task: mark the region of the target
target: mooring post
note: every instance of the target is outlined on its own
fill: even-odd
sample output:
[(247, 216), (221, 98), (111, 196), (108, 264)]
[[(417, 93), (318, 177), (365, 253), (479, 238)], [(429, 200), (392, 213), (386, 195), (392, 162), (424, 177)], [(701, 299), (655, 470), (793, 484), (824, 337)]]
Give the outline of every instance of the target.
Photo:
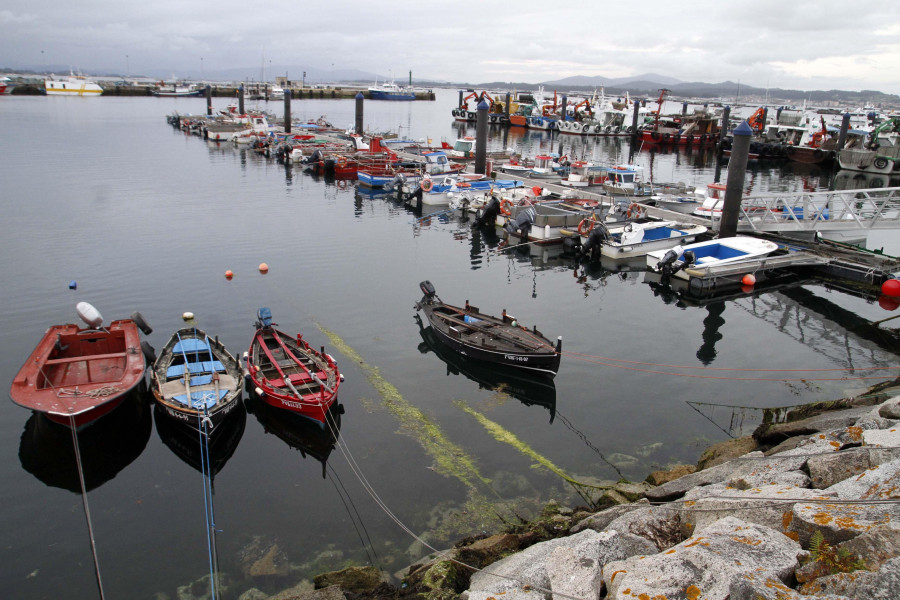
[(487, 102), (483, 99), (477, 104), (476, 121), (475, 165), (474, 169), (476, 174), (486, 174), (486, 152), (488, 112), (489, 106)]
[(566, 121), (567, 103), (567, 96), (563, 95), (561, 99), (560, 120)]
[(464, 91), (460, 89), (459, 94), (458, 107), (462, 108), (463, 106), (463, 99)]
[(289, 85), (287, 85), (284, 94), (284, 130), (286, 134), (291, 134), (291, 89)]
[(763, 126), (762, 133), (765, 133), (765, 130), (767, 126), (768, 111), (768, 107), (764, 107), (763, 110), (762, 116), (762, 120)]
[(684, 103), (683, 101), (682, 111), (682, 115), (687, 115), (688, 105), (689, 104), (686, 100)]
[(776, 111), (776, 124), (780, 123), (780, 117), (782, 113), (784, 107), (783, 106), (779, 106)]
[(730, 116), (730, 112), (731, 108), (730, 105), (726, 105), (723, 110), (722, 122), (719, 134), (719, 143), (720, 147), (727, 133)]
[(211, 87), (208, 83), (205, 88), (205, 92), (207, 109), (207, 116), (212, 116), (212, 91)]
[(243, 115), (245, 114), (244, 93), (244, 87), (242, 83), (238, 90), (238, 108), (239, 114)]
[(719, 238), (732, 237), (736, 234), (748, 158), (751, 139), (753, 132), (746, 120), (741, 122), (733, 131), (733, 142), (728, 167), (728, 172), (726, 182), (726, 188), (719, 231)]
[(362, 92), (358, 92), (355, 98), (356, 102), (355, 121), (356, 134), (362, 135), (363, 131), (363, 103), (364, 97)]
[(840, 130), (839, 137), (836, 149), (840, 150), (844, 148), (846, 141), (847, 133), (849, 129), (850, 120), (851, 116), (849, 112), (845, 112), (842, 118), (842, 122)]
[(507, 120), (508, 120), (510, 113), (511, 94), (508, 91), (505, 96), (505, 113)]
[(639, 125), (639, 112), (641, 105), (640, 100), (634, 100), (634, 108), (632, 120), (632, 134), (635, 138), (639, 135), (638, 131)]

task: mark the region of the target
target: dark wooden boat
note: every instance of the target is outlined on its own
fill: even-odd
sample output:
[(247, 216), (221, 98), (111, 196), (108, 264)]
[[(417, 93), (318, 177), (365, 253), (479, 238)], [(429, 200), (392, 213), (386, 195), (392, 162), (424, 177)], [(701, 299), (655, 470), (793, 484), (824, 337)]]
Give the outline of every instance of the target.
[(558, 337), (555, 345), (538, 331), (536, 327), (530, 330), (520, 326), (515, 318), (504, 311), (499, 318), (485, 314), (467, 302), (463, 308), (442, 303), (430, 281), (422, 281), (420, 287), (424, 296), (415, 306), (417, 310), (423, 311), (439, 340), (454, 350), (472, 359), (512, 367), (546, 377), (554, 377), (558, 370), (561, 358), (562, 337)]
[(153, 365), (150, 386), (157, 404), (162, 410), (162, 414), (197, 431), (210, 436), (225, 418), (240, 407), (243, 387), (240, 364), (218, 339), (212, 339), (203, 331), (193, 326), (177, 330), (170, 338)]
[(550, 424), (554, 421), (556, 410), (556, 391), (554, 379), (532, 374), (517, 368), (510, 368), (474, 360), (470, 360), (467, 356), (454, 351), (438, 339), (432, 326), (424, 327), (421, 317), (417, 314), (415, 318), (420, 330), (420, 334), (423, 340), (418, 347), (419, 353), (426, 354), (431, 351), (447, 365), (447, 374), (461, 375), (477, 383), (480, 388), (499, 391), (516, 399), (526, 406), (538, 405), (547, 409), (550, 414)]
[(257, 329), (247, 355), (247, 375), (253, 383), (256, 393), (269, 405), (291, 411), (318, 422), (320, 426), (325, 427), (325, 417), (329, 408), (337, 400), (338, 390), (342, 377), (333, 358), (325, 352), (315, 350), (298, 334), (296, 339), (275, 328), (269, 308), (263, 307), (258, 310)]
[(10, 397), (16, 404), (47, 415), (51, 421), (78, 428), (89, 425), (121, 404), (123, 398), (143, 380), (145, 369), (145, 353), (152, 354), (152, 348), (140, 339), (140, 331), (152, 332), (139, 313), (133, 313), (130, 319), (117, 320), (104, 327), (100, 313), (87, 302), (79, 302), (75, 310), (88, 326), (83, 328), (76, 324), (54, 325), (49, 328), (13, 380), (10, 390)]

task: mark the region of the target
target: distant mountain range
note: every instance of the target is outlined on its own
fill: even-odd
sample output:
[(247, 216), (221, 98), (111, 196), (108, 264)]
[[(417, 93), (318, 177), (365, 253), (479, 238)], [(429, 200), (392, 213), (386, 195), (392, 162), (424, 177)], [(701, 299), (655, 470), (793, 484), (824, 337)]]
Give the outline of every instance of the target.
[[(670, 97), (701, 98), (726, 102), (761, 102), (767, 99), (772, 103), (783, 102), (794, 104), (807, 101), (813, 104), (832, 102), (852, 106), (868, 104), (900, 106), (900, 96), (873, 90), (852, 91), (842, 90), (817, 90), (813, 91), (775, 88), (765, 89), (728, 81), (718, 83), (684, 82), (674, 78), (654, 73), (647, 73), (636, 76), (615, 78), (599, 76), (575, 76), (537, 83), (499, 81), (476, 83), (441, 81), (413, 77), (413, 85), (425, 87), (454, 87), (484, 90), (535, 90), (542, 85), (546, 91), (577, 92), (591, 92), (602, 87), (607, 95), (623, 95), (627, 91), (629, 95), (656, 98), (661, 88), (668, 88)], [(272, 81), (276, 77), (287, 77), (292, 81), (313, 84), (331, 82), (365, 85), (392, 78), (370, 72), (350, 69), (325, 69), (313, 67), (274, 65), (269, 64), (264, 72), (262, 68), (237, 68), (214, 70), (187, 69), (175, 70), (152, 69), (141, 73), (122, 73), (114, 69), (94, 69), (86, 74), (101, 77), (139, 77), (164, 80), (181, 79), (216, 81)], [(64, 74), (70, 70), (67, 65), (47, 65), (4, 69), (0, 71)], [(409, 83), (410, 75), (407, 71), (393, 78), (400, 85)]]

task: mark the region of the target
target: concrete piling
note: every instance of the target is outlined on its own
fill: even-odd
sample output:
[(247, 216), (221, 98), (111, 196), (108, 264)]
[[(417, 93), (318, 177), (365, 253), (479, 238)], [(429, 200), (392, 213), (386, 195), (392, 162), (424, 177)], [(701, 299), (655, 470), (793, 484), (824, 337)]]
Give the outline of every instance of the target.
[(208, 83), (205, 88), (206, 103), (207, 109), (207, 116), (212, 116), (212, 88)]
[(238, 110), (241, 115), (245, 114), (244, 90), (245, 89), (242, 83), (238, 90)]
[(843, 116), (838, 140), (836, 148), (838, 151), (844, 148), (846, 141), (847, 133), (849, 129), (850, 120), (851, 116), (849, 112), (845, 112)]
[(638, 136), (639, 120), (639, 112), (641, 105), (640, 100), (634, 100), (634, 109), (632, 119), (632, 134), (635, 138)]

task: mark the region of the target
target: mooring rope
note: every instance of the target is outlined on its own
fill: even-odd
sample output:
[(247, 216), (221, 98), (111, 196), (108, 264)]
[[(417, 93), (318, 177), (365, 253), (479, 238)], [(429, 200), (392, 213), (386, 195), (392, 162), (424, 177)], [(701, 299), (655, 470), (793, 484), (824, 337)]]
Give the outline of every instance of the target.
[(95, 538), (92, 525), (92, 521), (89, 506), (85, 481), (83, 473), (83, 468), (77, 436), (77, 432), (74, 415), (70, 413), (69, 418), (77, 467), (79, 478), (84, 511), (87, 523), (96, 579), (101, 600), (105, 598), (97, 553)]

